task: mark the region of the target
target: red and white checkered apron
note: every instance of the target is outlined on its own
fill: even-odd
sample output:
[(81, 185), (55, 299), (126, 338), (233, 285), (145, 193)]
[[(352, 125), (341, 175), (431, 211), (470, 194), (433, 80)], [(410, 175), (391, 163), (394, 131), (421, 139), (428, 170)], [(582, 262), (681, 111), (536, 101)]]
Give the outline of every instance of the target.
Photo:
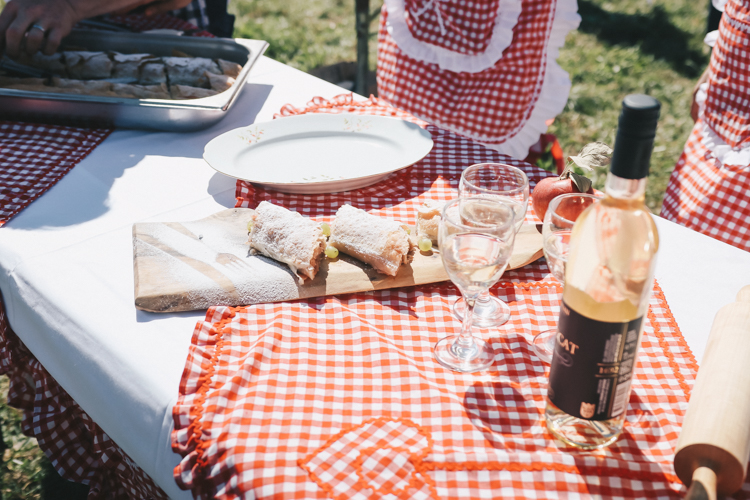
[[(72, 481), (89, 484), (89, 500), (166, 499), (165, 495), (142, 469), (125, 454), (75, 402), (34, 357), (10, 328), (0, 299), (0, 374), (6, 375), (10, 382), (8, 404), (23, 411), (22, 431), (35, 439), (61, 477)], [(59, 181), (109, 135), (112, 130), (4, 121), (0, 125), (0, 227), (15, 216)], [(114, 20), (139, 30), (162, 28), (194, 30), (195, 26), (169, 16), (112, 16)], [(195, 32), (194, 36), (213, 36), (206, 32)]]
[(395, 106), (435, 125), (471, 138), (512, 157), (525, 158), (530, 148), (547, 129), (547, 123), (563, 110), (570, 88), (568, 76), (556, 63), (557, 54), (569, 30), (576, 28), (580, 20), (575, 0), (506, 0), (488, 2), (447, 0), (391, 0), (385, 2), (381, 15), (378, 45), (377, 79), (379, 95)]
[[(378, 499), (618, 497), (641, 498), (681, 498), (681, 485), (672, 468), (673, 453), (697, 368), (657, 284), (651, 303), (623, 437), (607, 451), (586, 453), (565, 449), (547, 433), (543, 419), (548, 367), (536, 358), (529, 342), (536, 333), (556, 325), (561, 287), (551, 276), (543, 260), (507, 274), (492, 290), (513, 309), (510, 322), (497, 329), (478, 331), (500, 353), (492, 372), (459, 375), (435, 363), (431, 348), (440, 339), (461, 329), (450, 308), (460, 294), (451, 282), (239, 308), (214, 307), (195, 329), (174, 412), (173, 449), (184, 457), (174, 474), (179, 485), (201, 498)], [(461, 171), (472, 163), (510, 159), (455, 134), (428, 125), (435, 144), (427, 158), (375, 185), (351, 192), (312, 196), (278, 193), (238, 182), (238, 206), (253, 206), (265, 199), (324, 221), (344, 202), (386, 217), (414, 223), (417, 206), (425, 199), (444, 201), (455, 197)], [(304, 112), (354, 112), (409, 117), (375, 99), (361, 103), (342, 96), (332, 102), (317, 98), (306, 110), (285, 107), (282, 116)], [(510, 160), (528, 172), (532, 185), (547, 174), (531, 166)]]
[(456, 72), (476, 72), (492, 67), (512, 41), (514, 28), (522, 9), (521, 0), (457, 1), (445, 0), (385, 0), (385, 6), (388, 16), (388, 32), (402, 51), (414, 59), (435, 64), (444, 69)]
[(719, 29), (719, 37), (714, 47), (709, 68), (705, 104), (701, 109), (701, 115), (670, 178), (661, 213), (663, 217), (750, 252), (750, 86), (747, 82), (750, 77), (750, 4), (737, 0), (730, 0), (726, 5)]

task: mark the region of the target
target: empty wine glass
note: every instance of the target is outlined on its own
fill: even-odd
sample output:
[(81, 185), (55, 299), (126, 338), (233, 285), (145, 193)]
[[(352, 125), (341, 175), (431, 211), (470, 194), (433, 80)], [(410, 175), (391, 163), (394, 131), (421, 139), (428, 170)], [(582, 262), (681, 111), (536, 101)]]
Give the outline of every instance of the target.
[(474, 197), (456, 199), (447, 203), (443, 209), (438, 234), (439, 251), (447, 274), (460, 291), (467, 305), (460, 334), (444, 338), (435, 345), (434, 356), (439, 363), (446, 367), (459, 372), (472, 372), (484, 370), (493, 364), (495, 354), (491, 346), (483, 340), (472, 336), (473, 312), (477, 297), (500, 279), (510, 259), (515, 238), (514, 212), (510, 206), (498, 199)]
[[(512, 207), (515, 215), (515, 229), (517, 233), (523, 224), (528, 205), (529, 193), (529, 183), (526, 174), (518, 168), (509, 165), (498, 163), (481, 163), (470, 166), (463, 171), (459, 185), (459, 197), (473, 196), (497, 198)], [(474, 324), (481, 327), (490, 327), (499, 326), (507, 322), (510, 317), (510, 307), (500, 299), (491, 295), (487, 289), (477, 300), (474, 311)], [(454, 304), (453, 313), (459, 320), (463, 319), (466, 306), (464, 299), (460, 299)]]
[[(599, 198), (599, 196), (581, 193), (572, 193), (558, 196), (551, 201), (545, 214), (542, 231), (543, 241), (543, 249), (547, 264), (553, 277), (564, 284), (565, 268), (569, 251), (570, 236), (575, 221), (582, 212)], [(536, 354), (543, 361), (550, 364), (554, 347), (554, 340), (557, 329), (553, 328), (536, 334), (531, 342)]]

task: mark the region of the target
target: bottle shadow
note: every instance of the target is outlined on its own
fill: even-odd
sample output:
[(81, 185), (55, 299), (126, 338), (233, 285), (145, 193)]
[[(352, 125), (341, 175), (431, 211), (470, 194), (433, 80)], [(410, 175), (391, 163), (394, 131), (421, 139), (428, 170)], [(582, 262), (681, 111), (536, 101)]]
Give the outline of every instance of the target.
[[(665, 439), (670, 440), (670, 446), (674, 447), (680, 428), (672, 423), (663, 424), (652, 408), (653, 404), (636, 393), (631, 393), (624, 431), (618, 440), (607, 449), (589, 452), (581, 451), (555, 439), (546, 429), (544, 418), (544, 410), (546, 402), (546, 379), (541, 380), (537, 377), (530, 377), (518, 382), (507, 379), (488, 382), (478, 382), (469, 387), (464, 396), (464, 407), (467, 416), (472, 423), (485, 437), (487, 444), (495, 448), (510, 451), (539, 451), (539, 438), (549, 440), (550, 446), (571, 454), (582, 468), (602, 467), (613, 459), (655, 465), (663, 453), (657, 451), (665, 446)], [(593, 466), (592, 457), (603, 462)], [(654, 454), (649, 453), (651, 449), (657, 450)]]
[(484, 436), (488, 444), (495, 448), (511, 451), (525, 448), (522, 443), (533, 440), (532, 429), (542, 424), (545, 389), (526, 384), (503, 380), (489, 382), (478, 382), (469, 387), (464, 396), (464, 406), (467, 416), (472, 423)]
[(650, 12), (630, 14), (606, 11), (592, 0), (579, 0), (578, 5), (582, 20), (578, 31), (595, 35), (600, 40), (609, 44), (629, 47), (638, 45), (641, 51), (666, 62), (676, 71), (689, 78), (697, 78), (709, 60), (698, 44), (690, 45), (694, 36), (673, 24), (667, 11), (661, 5), (654, 5)]

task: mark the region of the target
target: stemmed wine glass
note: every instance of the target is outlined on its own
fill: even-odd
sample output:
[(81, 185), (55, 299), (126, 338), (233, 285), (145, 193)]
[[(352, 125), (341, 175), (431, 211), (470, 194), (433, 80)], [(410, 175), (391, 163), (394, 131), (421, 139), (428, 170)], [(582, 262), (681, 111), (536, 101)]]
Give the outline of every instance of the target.
[[(600, 197), (582, 193), (572, 193), (558, 196), (551, 201), (545, 214), (542, 231), (543, 241), (543, 249), (547, 264), (553, 277), (564, 284), (565, 268), (569, 251), (570, 236), (575, 221), (582, 212)], [(557, 328), (540, 332), (533, 337), (532, 344), (535, 352), (541, 360), (550, 364), (554, 347), (554, 340)]]
[(478, 297), (501, 278), (510, 258), (515, 238), (515, 216), (512, 208), (501, 200), (492, 198), (468, 197), (449, 201), (443, 209), (438, 234), (439, 249), (444, 266), (451, 280), (459, 289), (466, 303), (465, 313), (460, 334), (441, 339), (435, 346), (434, 355), (439, 364), (458, 372), (472, 372), (484, 370), (493, 364), (495, 354), (491, 346), (483, 340), (471, 335), (474, 307)]
[[(498, 163), (480, 163), (468, 167), (462, 174), (459, 186), (459, 197), (475, 196), (497, 198), (512, 207), (515, 215), (515, 231), (518, 232), (523, 224), (528, 205), (529, 193), (529, 183), (526, 174), (518, 168), (509, 165)], [(507, 322), (510, 317), (510, 307), (500, 299), (492, 296), (487, 289), (477, 300), (474, 311), (474, 324), (481, 327), (490, 327), (499, 326)], [(453, 310), (454, 315), (460, 320), (464, 317), (466, 302), (460, 298), (454, 305)]]

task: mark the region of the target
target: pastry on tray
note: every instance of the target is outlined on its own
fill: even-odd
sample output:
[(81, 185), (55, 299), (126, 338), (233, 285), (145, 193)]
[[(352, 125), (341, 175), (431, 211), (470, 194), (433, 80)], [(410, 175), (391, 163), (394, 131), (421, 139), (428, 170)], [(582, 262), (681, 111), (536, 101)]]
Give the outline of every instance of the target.
[(112, 83), (112, 90), (117, 96), (124, 97), (129, 97), (145, 99), (170, 99), (171, 97), (168, 87), (165, 83), (150, 85), (127, 84), (117, 83)]
[(331, 226), (331, 235), (328, 243), (340, 251), (371, 265), (378, 271), (391, 276), (395, 276), (401, 265), (411, 262), (416, 248), (409, 236), (406, 226), (398, 222), (372, 215), (363, 210), (345, 204), (339, 208), (334, 221)]
[(112, 90), (112, 83), (105, 80), (87, 80), (69, 79), (57, 77), (53, 77), (51, 83), (51, 91), (55, 92), (80, 94), (87, 95), (104, 95), (111, 96), (115, 95)]
[[(140, 82), (142, 69), (149, 63), (159, 62), (158, 58), (150, 54), (123, 54), (112, 51), (111, 55), (114, 65), (112, 73), (112, 78), (122, 81), (126, 80), (130, 83), (136, 82)], [(163, 84), (166, 83), (166, 77), (164, 77)], [(160, 81), (152, 83), (163, 83)]]
[(25, 55), (18, 61), (25, 65), (41, 69), (47, 72), (46, 78), (32, 79), (0, 75), (0, 88), (55, 93), (143, 99), (158, 99), (179, 100), (209, 97), (229, 89), (233, 86), (242, 68), (240, 64), (220, 59), (215, 60), (199, 57), (160, 57), (149, 54), (124, 54), (117, 52), (66, 51), (49, 56), (38, 54), (31, 56)]
[(156, 62), (146, 62), (141, 69), (139, 83), (143, 85), (167, 84), (166, 66), (160, 61)]
[(113, 63), (108, 54), (101, 52), (75, 51), (67, 51), (63, 53), (68, 76), (73, 79), (82, 80), (110, 78), (112, 73)]
[(24, 52), (21, 52), (18, 61), (19, 63), (41, 69), (51, 74), (64, 75), (66, 74), (66, 70), (65, 61), (62, 53), (59, 52), (51, 55), (46, 55), (40, 52), (38, 52), (30, 56)]
[(0, 75), (0, 88), (4, 88), (20, 90), (41, 91), (46, 91), (46, 87), (45, 85), (46, 79), (33, 77), (23, 77), (21, 78), (5, 76)]
[(193, 58), (189, 57), (164, 57), (162, 59), (165, 65), (170, 85), (182, 85), (194, 87), (210, 88), (209, 80), (206, 73), (221, 74), (221, 70), (217, 63), (210, 59), (198, 57)]
[(235, 78), (225, 74), (219, 75), (207, 72), (205, 73), (208, 78), (211, 89), (217, 92), (222, 92), (230, 88), (235, 82)]
[(217, 94), (218, 92), (212, 89), (208, 89), (183, 85), (171, 85), (170, 90), (171, 98), (176, 100), (208, 97)]
[(323, 234), (320, 224), (298, 213), (265, 201), (263, 201), (257, 207), (249, 237), (250, 246), (262, 254), (287, 265), (304, 283), (305, 278), (314, 279), (319, 267), (326, 245), (326, 238)]
[(228, 76), (236, 79), (239, 75), (243, 66), (233, 62), (220, 59), (218, 59), (217, 62), (221, 70), (221, 73)]

